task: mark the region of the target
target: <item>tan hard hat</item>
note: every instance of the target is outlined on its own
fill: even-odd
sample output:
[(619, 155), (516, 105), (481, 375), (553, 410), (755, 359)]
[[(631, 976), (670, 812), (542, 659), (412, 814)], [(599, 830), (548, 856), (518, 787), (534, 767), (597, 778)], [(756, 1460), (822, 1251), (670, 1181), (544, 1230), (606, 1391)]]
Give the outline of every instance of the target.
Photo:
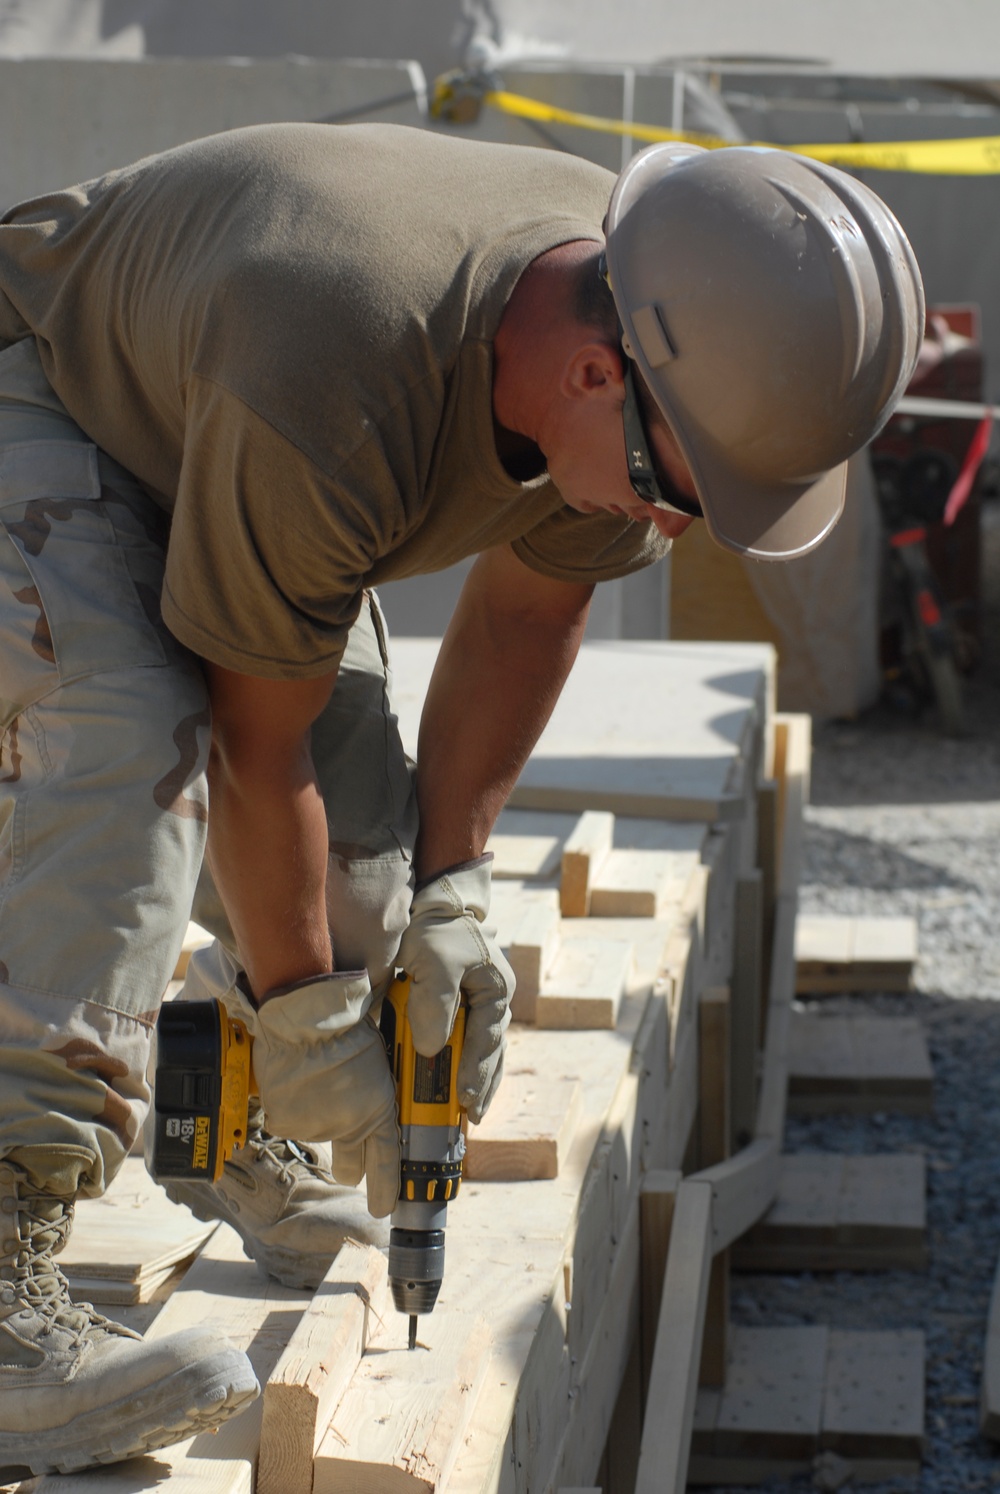
[(786, 559), (808, 552), (826, 536), (843, 510), (847, 458), (868, 442), (886, 422), (913, 373), (925, 323), (920, 271), (907, 239), (892, 213), (870, 189), (833, 167), (773, 148), (729, 147), (712, 151), (672, 142), (642, 150), (622, 172), (613, 190), (606, 223), (608, 276), (624, 332), (625, 351), (633, 357), (680, 446), (691, 471), (709, 530), (720, 545), (759, 559)]

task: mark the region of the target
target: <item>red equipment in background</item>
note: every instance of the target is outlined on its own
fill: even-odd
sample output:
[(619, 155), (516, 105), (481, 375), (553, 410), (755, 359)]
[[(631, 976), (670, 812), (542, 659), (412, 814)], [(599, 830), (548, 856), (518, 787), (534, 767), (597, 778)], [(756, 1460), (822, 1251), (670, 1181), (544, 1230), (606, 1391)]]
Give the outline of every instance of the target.
[[(896, 414), (870, 447), (890, 544), (906, 544), (908, 531), (919, 524), (931, 570), (952, 623), (957, 664), (966, 671), (977, 662), (980, 644), (980, 560), (981, 464), (989, 442), (991, 422), (987, 419)], [(928, 308), (925, 336), (918, 365), (906, 394), (932, 399), (983, 402), (983, 364), (979, 310), (975, 305), (941, 305)], [(889, 613), (884, 620), (882, 640), (883, 661), (890, 674), (897, 661), (896, 619)]]

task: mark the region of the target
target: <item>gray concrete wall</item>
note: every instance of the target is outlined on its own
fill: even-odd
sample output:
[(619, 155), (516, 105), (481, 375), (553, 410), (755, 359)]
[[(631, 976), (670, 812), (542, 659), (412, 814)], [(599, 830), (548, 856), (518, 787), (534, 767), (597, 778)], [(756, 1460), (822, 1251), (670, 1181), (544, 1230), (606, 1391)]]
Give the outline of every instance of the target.
[(378, 118), (417, 126), (424, 121), (424, 74), (411, 62), (349, 62), (296, 58), (243, 62), (221, 60), (0, 58), (0, 204), (4, 208), (19, 200), (80, 181), (189, 140), (242, 125), (287, 120), (318, 120), (331, 117)]

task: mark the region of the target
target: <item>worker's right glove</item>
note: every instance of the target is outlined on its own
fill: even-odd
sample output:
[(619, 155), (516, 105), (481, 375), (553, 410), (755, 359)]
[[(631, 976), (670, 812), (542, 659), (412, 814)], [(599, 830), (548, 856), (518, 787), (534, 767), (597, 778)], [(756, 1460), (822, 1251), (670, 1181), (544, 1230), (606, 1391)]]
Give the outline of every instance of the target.
[(352, 971), (310, 979), (273, 993), (259, 1007), (239, 987), (230, 998), (254, 1035), (253, 1064), (269, 1132), (306, 1141), (331, 1141), (333, 1176), (342, 1184), (355, 1187), (366, 1176), (369, 1213), (378, 1218), (391, 1213), (397, 1201), (401, 1162), (395, 1088), (383, 1041), (368, 1011), (372, 996), (366, 971)]
[(510, 1020), (509, 1006), (516, 986), (513, 972), (495, 940), (495, 931), (485, 923), (489, 909), (492, 854), (450, 869), (417, 889), (412, 901), (409, 924), (402, 937), (397, 960), (411, 980), (407, 1010), (416, 1051), (430, 1058), (444, 1047), (450, 1035), (462, 992), (468, 1007), (464, 1044), (457, 1080), (459, 1100), (475, 1123), (483, 1117), (502, 1075), (505, 1032)]

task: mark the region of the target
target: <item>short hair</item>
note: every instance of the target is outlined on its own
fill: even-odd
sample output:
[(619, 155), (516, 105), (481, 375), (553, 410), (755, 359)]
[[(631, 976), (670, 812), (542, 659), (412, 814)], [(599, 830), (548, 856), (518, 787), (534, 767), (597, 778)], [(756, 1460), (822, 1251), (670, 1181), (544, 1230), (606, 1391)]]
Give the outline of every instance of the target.
[(598, 273), (596, 253), (594, 258), (589, 258), (575, 266), (574, 313), (580, 322), (595, 329), (606, 340), (617, 344), (619, 339), (619, 321), (613, 296), (607, 281)]

